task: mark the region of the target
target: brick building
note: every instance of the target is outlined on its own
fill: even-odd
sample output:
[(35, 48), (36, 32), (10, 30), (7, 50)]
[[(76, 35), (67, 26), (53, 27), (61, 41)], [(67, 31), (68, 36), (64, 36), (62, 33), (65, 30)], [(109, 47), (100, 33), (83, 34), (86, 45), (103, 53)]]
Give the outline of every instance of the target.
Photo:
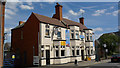
[[(62, 17), (62, 7), (64, 6), (57, 4), (55, 7), (55, 9), (56, 13), (54, 14), (52, 18), (37, 14), (32, 12), (32, 13), (26, 22), (24, 22), (20, 21), (18, 26), (12, 29), (12, 38), (11, 42), (12, 46), (12, 50), (16, 53), (16, 63), (19, 62), (19, 64), (26, 66), (32, 66), (34, 63), (35, 60), (36, 64), (39, 62), (39, 65), (59, 64), (65, 64), (63, 63), (74, 62), (76, 58), (78, 61), (82, 61), (86, 59), (86, 55), (87, 56), (91, 57), (91, 59), (95, 59), (93, 43), (93, 37), (92, 39), (93, 33), (92, 29), (88, 29), (84, 24), (84, 18), (82, 17), (78, 19), (80, 19), (80, 23), (69, 20)], [(37, 56), (37, 60), (33, 59)]]

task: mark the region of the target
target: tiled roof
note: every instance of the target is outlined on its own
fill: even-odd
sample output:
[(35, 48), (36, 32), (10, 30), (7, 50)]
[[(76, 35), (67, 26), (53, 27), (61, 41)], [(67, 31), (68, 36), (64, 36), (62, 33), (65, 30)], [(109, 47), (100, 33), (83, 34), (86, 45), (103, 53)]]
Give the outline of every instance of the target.
[(86, 26), (81, 24), (82, 23), (74, 22), (74, 21), (63, 18), (64, 23), (65, 23), (69, 25), (73, 25), (74, 26), (75, 25), (80, 27), (80, 30), (87, 29), (87, 27)]
[[(48, 17), (46, 16), (40, 15), (36, 13), (33, 13), (39, 21), (45, 23), (54, 25), (64, 27), (66, 27), (66, 24), (70, 26), (79, 26), (80, 28), (80, 30), (87, 29), (88, 29), (86, 26), (81, 24), (82, 23), (74, 22), (74, 21), (63, 18), (62, 23), (60, 20), (53, 18)], [(14, 28), (15, 29), (19, 28), (24, 26), (25, 23), (22, 24)]]
[(23, 23), (20, 25), (19, 25), (12, 29), (12, 30), (20, 28), (24, 26), (25, 22)]
[(57, 19), (48, 17), (46, 16), (41, 15), (34, 13), (33, 14), (42, 22), (46, 22), (44, 23), (52, 24), (60, 26), (67, 27), (63, 24), (64, 23), (68, 25), (75, 26), (73, 25), (81, 27), (80, 28), (80, 30), (87, 29), (87, 27), (86, 26), (81, 24), (81, 23), (76, 22), (63, 18), (63, 22), (62, 24), (62, 22)]
[(34, 13), (33, 13), (37, 18), (39, 21), (46, 23), (55, 25), (65, 27), (65, 25), (61, 23), (61, 21), (57, 19), (48, 17), (46, 16), (41, 15)]

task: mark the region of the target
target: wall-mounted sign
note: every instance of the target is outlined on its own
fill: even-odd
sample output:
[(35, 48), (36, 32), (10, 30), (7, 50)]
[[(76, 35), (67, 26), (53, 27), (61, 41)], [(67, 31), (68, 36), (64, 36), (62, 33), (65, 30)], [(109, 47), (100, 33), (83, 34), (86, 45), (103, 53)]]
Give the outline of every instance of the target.
[(65, 46), (66, 44), (66, 42), (65, 41), (61, 41), (61, 46)]
[(69, 48), (70, 44), (70, 34), (69, 30), (66, 30), (65, 32), (66, 42), (66, 46), (68, 46)]
[(33, 65), (39, 65), (39, 56), (33, 56)]

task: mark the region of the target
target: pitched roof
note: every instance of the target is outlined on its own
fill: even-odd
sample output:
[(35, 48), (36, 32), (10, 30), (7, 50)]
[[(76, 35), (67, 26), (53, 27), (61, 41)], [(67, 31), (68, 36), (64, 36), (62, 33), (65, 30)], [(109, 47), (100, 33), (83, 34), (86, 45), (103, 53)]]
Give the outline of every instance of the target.
[[(52, 24), (60, 26), (66, 27), (60, 20), (53, 18), (52, 18), (45, 16), (34, 13), (33, 14), (42, 22), (46, 22), (44, 23)], [(68, 25), (73, 26), (79, 26), (80, 28), (80, 30), (87, 29), (87, 27), (86, 26), (81, 24), (82, 23), (74, 22), (74, 21), (63, 18), (63, 22)]]
[(12, 30), (20, 28), (24, 26), (25, 22), (23, 23), (20, 25), (19, 25), (12, 29)]
[[(41, 22), (54, 25), (64, 27), (66, 27), (65, 23), (66, 24), (70, 26), (79, 26), (80, 30), (87, 29), (88, 29), (86, 26), (81, 24), (82, 23), (74, 22), (74, 21), (63, 18), (62, 23), (60, 20), (53, 18), (48, 17), (46, 16), (40, 15), (36, 13), (31, 13), (34, 14), (37, 19)], [(24, 26), (25, 23), (24, 23), (20, 25), (19, 25), (13, 29), (16, 29)]]
[(63, 27), (65, 27), (65, 25), (61, 23), (61, 21), (57, 19), (48, 17), (46, 16), (40, 15), (36, 13), (33, 13), (37, 18), (39, 21), (46, 23), (55, 25)]
[(81, 24), (82, 23), (74, 22), (74, 21), (63, 18), (64, 23), (68, 24), (69, 25), (75, 26), (79, 26), (80, 30), (87, 29), (87, 27), (86, 26)]

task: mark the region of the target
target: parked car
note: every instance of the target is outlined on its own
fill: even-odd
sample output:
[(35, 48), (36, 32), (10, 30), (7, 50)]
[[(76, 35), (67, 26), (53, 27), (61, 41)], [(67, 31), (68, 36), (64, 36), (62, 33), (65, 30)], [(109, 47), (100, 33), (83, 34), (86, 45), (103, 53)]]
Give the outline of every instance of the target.
[(111, 62), (120, 62), (120, 54), (115, 54), (117, 55), (113, 55), (111, 58)]

